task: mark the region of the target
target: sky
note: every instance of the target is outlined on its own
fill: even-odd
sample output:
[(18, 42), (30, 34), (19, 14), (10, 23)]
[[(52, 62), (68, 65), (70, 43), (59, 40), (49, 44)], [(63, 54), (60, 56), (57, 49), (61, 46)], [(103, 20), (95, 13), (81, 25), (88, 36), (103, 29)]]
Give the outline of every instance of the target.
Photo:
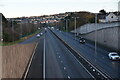
[(37, 16), (46, 15), (55, 14), (67, 12), (82, 11), (87, 11), (97, 13), (102, 9), (106, 10), (108, 12), (117, 11), (118, 9), (118, 4), (119, 0), (0, 0), (0, 13), (4, 13), (2, 14), (7, 18), (21, 17), (24, 16), (28, 17), (29, 16)]

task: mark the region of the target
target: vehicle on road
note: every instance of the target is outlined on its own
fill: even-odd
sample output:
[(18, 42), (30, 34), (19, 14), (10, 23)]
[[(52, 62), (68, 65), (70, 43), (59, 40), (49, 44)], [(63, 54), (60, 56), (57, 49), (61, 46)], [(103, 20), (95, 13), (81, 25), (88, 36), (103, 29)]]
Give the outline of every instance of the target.
[(40, 38), (40, 34), (37, 34), (36, 37), (39, 38)]
[(40, 35), (42, 36), (43, 34), (41, 31)]
[(51, 29), (54, 29), (54, 27), (51, 27)]
[(109, 59), (114, 60), (120, 60), (120, 55), (119, 57), (118, 53), (114, 52), (111, 52), (108, 54), (109, 58)]
[(82, 38), (78, 41), (83, 44), (84, 42), (85, 44), (85, 39)]

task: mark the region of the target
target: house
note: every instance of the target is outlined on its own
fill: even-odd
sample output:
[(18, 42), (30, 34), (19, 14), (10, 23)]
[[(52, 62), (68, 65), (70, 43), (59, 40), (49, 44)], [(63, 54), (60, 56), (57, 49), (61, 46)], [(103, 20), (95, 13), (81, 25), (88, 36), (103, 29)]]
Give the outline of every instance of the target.
[(117, 14), (116, 14), (112, 12), (110, 12), (106, 17), (106, 22), (111, 22), (118, 21), (118, 17)]
[(107, 22), (114, 22), (120, 20), (120, 13), (118, 12), (108, 12), (110, 13), (103, 14), (99, 13), (98, 16), (99, 23), (100, 22), (102, 23)]

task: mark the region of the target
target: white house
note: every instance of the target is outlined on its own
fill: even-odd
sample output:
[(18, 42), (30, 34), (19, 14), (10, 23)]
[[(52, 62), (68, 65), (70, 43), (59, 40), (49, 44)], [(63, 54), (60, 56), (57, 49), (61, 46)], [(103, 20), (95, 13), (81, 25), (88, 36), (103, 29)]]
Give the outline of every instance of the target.
[(117, 21), (118, 20), (118, 16), (111, 12), (106, 16), (106, 22), (110, 22)]

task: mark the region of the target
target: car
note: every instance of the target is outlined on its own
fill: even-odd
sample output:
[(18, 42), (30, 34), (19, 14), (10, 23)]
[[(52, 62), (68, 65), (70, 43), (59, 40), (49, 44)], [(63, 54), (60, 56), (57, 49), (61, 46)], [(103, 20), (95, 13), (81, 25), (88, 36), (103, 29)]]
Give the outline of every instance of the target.
[(117, 52), (110, 52), (108, 55), (109, 59), (114, 60), (120, 60), (120, 57)]
[(42, 36), (43, 34), (41, 31), (40, 35)]
[(36, 37), (39, 38), (40, 38), (40, 34), (37, 34)]
[(56, 30), (59, 31), (59, 29)]
[(47, 30), (47, 28), (44, 29)]
[(54, 27), (51, 27), (51, 29), (54, 29)]
[(78, 41), (83, 44), (84, 42), (85, 44), (85, 38), (84, 40), (83, 38)]

